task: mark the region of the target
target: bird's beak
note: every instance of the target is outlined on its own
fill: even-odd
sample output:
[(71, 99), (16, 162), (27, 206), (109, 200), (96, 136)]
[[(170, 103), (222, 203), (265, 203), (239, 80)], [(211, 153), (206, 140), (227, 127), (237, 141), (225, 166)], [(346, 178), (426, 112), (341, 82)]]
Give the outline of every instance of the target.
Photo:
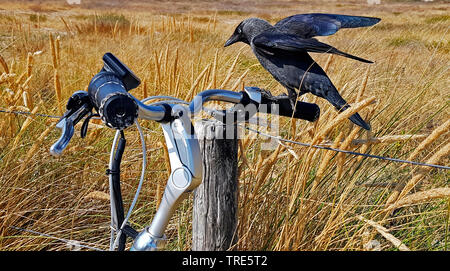
[(240, 37), (238, 36), (240, 35), (237, 35), (233, 34), (226, 42), (224, 46), (225, 47), (226, 47), (235, 43), (238, 42)]

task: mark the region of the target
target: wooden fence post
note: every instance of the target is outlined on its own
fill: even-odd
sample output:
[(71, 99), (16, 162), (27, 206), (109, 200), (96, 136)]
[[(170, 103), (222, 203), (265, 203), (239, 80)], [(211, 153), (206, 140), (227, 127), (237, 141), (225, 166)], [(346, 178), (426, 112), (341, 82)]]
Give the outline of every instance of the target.
[(208, 122), (207, 124), (203, 123), (197, 123), (196, 128), (196, 132), (199, 139), (203, 162), (203, 182), (194, 192), (192, 236), (192, 250), (197, 251), (222, 251), (227, 250), (236, 242), (237, 238), (238, 188), (237, 174), (238, 166), (238, 151), (237, 126), (226, 126), (219, 122), (214, 123)]

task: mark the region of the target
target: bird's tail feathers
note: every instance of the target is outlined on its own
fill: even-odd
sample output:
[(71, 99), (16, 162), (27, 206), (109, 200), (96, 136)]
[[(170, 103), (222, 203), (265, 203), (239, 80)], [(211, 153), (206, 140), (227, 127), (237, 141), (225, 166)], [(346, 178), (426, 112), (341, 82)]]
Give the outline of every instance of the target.
[(365, 129), (366, 130), (370, 131), (371, 129), (370, 125), (363, 120), (361, 116), (357, 113), (356, 113), (349, 117), (349, 120), (353, 122), (355, 124)]
[[(328, 91), (328, 92), (325, 98), (338, 110), (341, 112), (345, 110), (350, 107), (345, 100), (339, 94), (336, 89)], [(371, 130), (371, 129), (370, 125), (363, 120), (361, 116), (357, 113), (356, 113), (349, 117), (349, 118), (353, 123), (369, 131)]]
[(366, 63), (373, 63), (373, 61), (368, 60), (352, 55), (341, 51), (335, 48), (332, 49), (334, 50), (330, 50), (329, 53), (340, 55), (345, 57), (360, 61)]

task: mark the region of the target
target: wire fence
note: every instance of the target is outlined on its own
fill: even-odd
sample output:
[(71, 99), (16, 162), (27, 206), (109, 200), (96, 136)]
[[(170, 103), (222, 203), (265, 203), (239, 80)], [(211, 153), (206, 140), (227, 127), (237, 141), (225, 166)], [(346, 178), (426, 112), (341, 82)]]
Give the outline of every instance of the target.
[(24, 111), (20, 111), (10, 110), (0, 109), (0, 113), (6, 113), (20, 115), (27, 115), (43, 117), (50, 118), (56, 118), (58, 119), (62, 117), (60, 116), (52, 115), (36, 113), (28, 112)]
[[(284, 142), (294, 144), (302, 146), (331, 151), (343, 153), (358, 156), (393, 162), (398, 163), (403, 163), (412, 165), (430, 167), (438, 169), (450, 170), (450, 167), (448, 166), (426, 163), (407, 160), (389, 157), (370, 154), (334, 148), (326, 146), (315, 145), (307, 143), (295, 141), (280, 137), (271, 135), (257, 130), (246, 126), (244, 128), (250, 131), (266, 137), (272, 138)], [(46, 114), (35, 113), (23, 111), (19, 111), (0, 109), (0, 113), (7, 113), (19, 115), (29, 115), (48, 118), (55, 118), (59, 119), (61, 116), (50, 115)]]
[(333, 151), (338, 152), (359, 156), (394, 162), (401, 163), (405, 163), (413, 165), (424, 166), (436, 168), (449, 170), (450, 167), (446, 166), (426, 163), (406, 160), (401, 159), (382, 156), (363, 153), (356, 152), (352, 151), (339, 149), (325, 146), (315, 145), (310, 144), (291, 140), (275, 136), (265, 133), (259, 131), (255, 129), (248, 127), (244, 127), (248, 130), (260, 134), (260, 135), (276, 139), (283, 142), (290, 143), (298, 145), (320, 149)]

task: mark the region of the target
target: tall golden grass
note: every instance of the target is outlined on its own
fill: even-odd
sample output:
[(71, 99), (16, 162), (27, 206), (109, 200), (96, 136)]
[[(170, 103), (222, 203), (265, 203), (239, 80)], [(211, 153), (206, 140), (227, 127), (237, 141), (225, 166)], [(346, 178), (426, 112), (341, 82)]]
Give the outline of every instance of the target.
[[(215, 87), (239, 91), (244, 86), (259, 86), (278, 94), (286, 91), (262, 69), (248, 47), (238, 45), (224, 49), (223, 44), (239, 21), (250, 16), (260, 16), (274, 22), (288, 14), (311, 12), (288, 6), (270, 15), (261, 10), (230, 12), (223, 11), (167, 14), (150, 10), (86, 10), (82, 8), (68, 10), (66, 6), (48, 6), (49, 11), (24, 8), (25, 12), (17, 12), (20, 4), (5, 5), (0, 22), (0, 44), (13, 44), (0, 50), (0, 108), (60, 115), (68, 98), (76, 90), (86, 90), (90, 79), (102, 68), (101, 57), (106, 52), (113, 52), (141, 78), (143, 83), (130, 93), (139, 98), (154, 95), (169, 95), (188, 100), (202, 90)], [(234, 248), (240, 250), (365, 250), (367, 242), (378, 240), (383, 250), (448, 250), (450, 202), (447, 171), (380, 161), (280, 142), (272, 152), (260, 148), (266, 139), (249, 133), (239, 143), (239, 211), (238, 240)], [(306, 94), (300, 99), (319, 103), (322, 113), (318, 121), (313, 123), (280, 118), (280, 136), (307, 143), (326, 145), (359, 152), (448, 165), (449, 143), (448, 73), (449, 47), (448, 19), (438, 4), (423, 5), (421, 13), (411, 4), (403, 4), (401, 10), (394, 14), (388, 9), (365, 10), (363, 6), (356, 6), (363, 15), (382, 17), (382, 22), (371, 28), (340, 31), (332, 36), (319, 38), (340, 49), (376, 61), (371, 67), (345, 58), (313, 54), (318, 63), (323, 65), (341, 93), (353, 107), (339, 114), (325, 101)], [(60, 134), (54, 126), (56, 119), (0, 113), (0, 250), (67, 250), (67, 245), (54, 239), (19, 231), (11, 226), (29, 229), (104, 249), (108, 248), (109, 228), (108, 183), (104, 173), (114, 132), (94, 120), (84, 140), (75, 135), (61, 158), (50, 157), (48, 149)], [(148, 224), (160, 200), (167, 176), (167, 152), (161, 131), (156, 123), (141, 122), (147, 134), (148, 162), (147, 181), (130, 222), (138, 230)], [(140, 172), (140, 145), (136, 129), (125, 130), (128, 146), (124, 156), (122, 175), (124, 199), (127, 204), (134, 194)], [(192, 202), (191, 198), (182, 204), (167, 229), (168, 250), (190, 250)], [(373, 131), (369, 134), (353, 126), (347, 117), (357, 111), (372, 124)], [(346, 13), (346, 5), (330, 7), (330, 12)], [(37, 23), (30, 20), (30, 13), (44, 18)]]

